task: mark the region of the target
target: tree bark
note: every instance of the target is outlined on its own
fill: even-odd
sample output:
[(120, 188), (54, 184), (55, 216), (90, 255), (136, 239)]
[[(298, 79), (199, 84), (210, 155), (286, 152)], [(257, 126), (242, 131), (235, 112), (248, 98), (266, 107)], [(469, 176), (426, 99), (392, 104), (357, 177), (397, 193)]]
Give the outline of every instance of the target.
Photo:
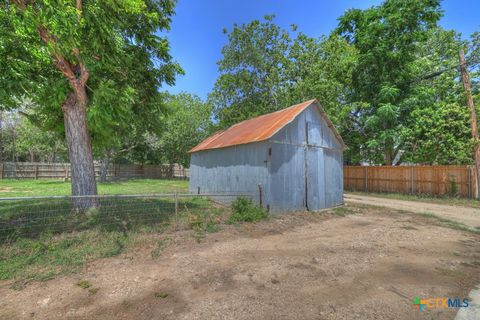
[(3, 125), (2, 127), (3, 121), (3, 113), (4, 112), (0, 111), (0, 162), (2, 162), (4, 158), (3, 151)]
[(86, 104), (87, 106), (86, 91), (83, 97), (71, 91), (62, 105), (64, 117), (65, 133), (68, 146), (69, 158), (71, 166), (71, 172), (72, 182), (71, 184), (73, 200), (73, 209), (85, 209), (96, 205), (96, 199), (93, 197), (77, 198), (74, 196), (87, 196), (96, 195), (97, 191), (91, 143), (91, 139), (88, 131), (86, 119)]
[(466, 63), (464, 54), (463, 50), (459, 50), (459, 54), (460, 68), (462, 79), (463, 84), (466, 96), (467, 104), (470, 110), (471, 132), (474, 143), (474, 147), (473, 154), (476, 172), (476, 192), (475, 197), (479, 199), (480, 193), (480, 141), (478, 129), (477, 117), (472, 95), (471, 90), (470, 78), (466, 67)]

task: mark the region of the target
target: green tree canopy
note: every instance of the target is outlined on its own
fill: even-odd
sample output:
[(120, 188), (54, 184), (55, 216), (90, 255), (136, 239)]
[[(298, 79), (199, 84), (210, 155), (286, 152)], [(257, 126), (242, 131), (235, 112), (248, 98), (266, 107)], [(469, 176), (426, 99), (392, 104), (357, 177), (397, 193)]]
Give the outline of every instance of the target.
[(91, 142), (91, 134), (108, 144), (108, 138), (128, 128), (124, 125), (138, 115), (148, 117), (158, 109), (161, 102), (158, 90), (162, 83), (174, 84), (175, 75), (182, 71), (172, 60), (167, 39), (158, 35), (160, 31), (168, 29), (174, 12), (175, 0), (131, 0), (127, 1), (71, 0), (38, 1), (23, 0), (3, 1), (0, 5), (0, 104), (4, 108), (16, 108), (19, 99), (29, 98), (35, 107), (29, 110), (46, 128), (59, 128), (64, 124), (72, 167), (72, 193), (78, 195), (96, 193)]
[(359, 128), (364, 136), (362, 149), (367, 160), (377, 163), (391, 164), (403, 146), (399, 133), (402, 129), (404, 121), (411, 111), (411, 104), (408, 103), (416, 74), (412, 69), (419, 49), (428, 38), (430, 30), (435, 27), (442, 14), (439, 0), (387, 0), (380, 5), (365, 10), (353, 9), (347, 11), (339, 20), (339, 24), (336, 33), (342, 36), (358, 50), (358, 62), (353, 73), (352, 89), (353, 93), (353, 100), (359, 107)]

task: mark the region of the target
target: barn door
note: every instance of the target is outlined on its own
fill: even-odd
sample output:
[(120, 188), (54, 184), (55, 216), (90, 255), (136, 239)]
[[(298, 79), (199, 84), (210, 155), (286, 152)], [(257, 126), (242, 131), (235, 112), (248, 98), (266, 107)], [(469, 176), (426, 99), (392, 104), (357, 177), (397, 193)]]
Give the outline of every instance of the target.
[(303, 146), (299, 146), (290, 144), (284, 144), (272, 143), (270, 146), (271, 148), (269, 152), (271, 155), (268, 162), (269, 166), (270, 181), (269, 192), (270, 207), (273, 212), (300, 210), (305, 207), (305, 172), (304, 170), (305, 154)]
[(305, 158), (306, 162), (305, 168), (306, 172), (306, 196), (307, 202), (306, 204), (308, 209), (313, 211), (325, 208), (325, 190), (324, 167), (324, 155), (323, 148), (320, 148), (322, 141), (322, 127), (317, 123), (308, 121), (306, 124), (306, 138), (307, 146), (305, 150), (306, 154)]
[(312, 211), (321, 209), (325, 207), (325, 190), (324, 167), (324, 156), (322, 148), (308, 146), (306, 152), (306, 180), (307, 178), (306, 185), (307, 185), (306, 190), (307, 208)]
[(324, 154), (324, 161), (326, 168), (328, 168), (325, 172), (325, 202), (327, 207), (331, 207), (341, 205), (343, 202), (343, 157), (341, 152), (337, 150), (325, 149)]

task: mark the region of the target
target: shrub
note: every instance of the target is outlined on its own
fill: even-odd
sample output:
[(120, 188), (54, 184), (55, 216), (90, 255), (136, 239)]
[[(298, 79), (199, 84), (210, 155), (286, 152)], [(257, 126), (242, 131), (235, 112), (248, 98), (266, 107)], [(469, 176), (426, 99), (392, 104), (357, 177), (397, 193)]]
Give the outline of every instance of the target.
[(252, 201), (248, 198), (243, 197), (239, 197), (231, 204), (232, 212), (228, 221), (230, 224), (238, 222), (255, 222), (264, 219), (268, 216), (267, 212), (258, 206), (252, 203)]

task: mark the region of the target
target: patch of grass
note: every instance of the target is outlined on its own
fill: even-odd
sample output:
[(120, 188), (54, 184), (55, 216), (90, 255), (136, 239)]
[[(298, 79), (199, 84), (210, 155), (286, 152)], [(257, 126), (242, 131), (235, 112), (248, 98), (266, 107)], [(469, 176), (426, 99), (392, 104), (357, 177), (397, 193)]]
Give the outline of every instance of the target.
[(166, 298), (170, 295), (164, 292), (155, 292), (154, 295), (157, 298), (165, 299)]
[(90, 230), (72, 234), (66, 234), (57, 236), (45, 235), (36, 240), (20, 238), (14, 243), (0, 245), (0, 280), (10, 279), (39, 280), (43, 281), (48, 280), (60, 274), (67, 274), (79, 271), (85, 264), (99, 258), (109, 257), (121, 253), (128, 238), (125, 238), (121, 232), (109, 232), (97, 230)]
[(354, 210), (348, 207), (344, 206), (340, 206), (340, 207), (333, 208), (331, 211), (333, 214), (344, 217), (348, 215), (356, 213), (354, 211)]
[(76, 283), (76, 285), (83, 289), (87, 289), (91, 287), (91, 283), (87, 280), (80, 280), (80, 281)]
[(240, 222), (256, 222), (267, 218), (268, 214), (265, 210), (256, 205), (248, 198), (243, 197), (239, 197), (231, 204), (232, 212), (228, 220), (228, 223), (232, 224)]
[[(146, 194), (159, 193), (188, 192), (188, 181), (184, 180), (170, 180), (148, 179), (135, 179), (135, 180), (101, 183), (97, 183), (99, 194)], [(71, 181), (64, 182), (62, 179), (54, 180), (26, 180), (4, 179), (0, 181), (0, 197), (45, 196), (71, 195)]]
[(410, 225), (404, 225), (400, 228), (402, 228), (406, 230), (417, 230), (419, 229), (415, 227)]
[(99, 291), (100, 288), (91, 288), (88, 290), (90, 294), (94, 295), (95, 294)]
[(212, 233), (217, 232), (221, 229), (220, 225), (222, 222), (225, 209), (223, 208), (213, 208), (215, 207), (204, 210), (199, 210), (195, 213), (188, 214), (187, 218), (189, 227), (193, 230), (193, 235), (195, 239), (199, 242), (204, 238), (206, 233)]
[(162, 251), (169, 245), (173, 242), (173, 239), (170, 237), (166, 237), (159, 240), (157, 240), (155, 248), (152, 250), (151, 255), (153, 259), (157, 259), (161, 254)]
[(480, 208), (480, 199), (472, 199), (456, 197), (451, 195), (440, 196), (428, 195), (416, 195), (396, 193), (373, 193), (355, 192), (347, 191), (351, 194), (371, 196), (391, 199), (402, 200), (415, 201), (433, 203), (443, 204), (448, 205), (454, 205), (475, 208)]
[(426, 217), (431, 218), (437, 221), (440, 226), (442, 226), (453, 229), (457, 230), (464, 231), (476, 234), (480, 234), (480, 230), (472, 228), (469, 227), (461, 223), (451, 220), (440, 217), (432, 213), (426, 212), (424, 213), (417, 213), (420, 215)]

